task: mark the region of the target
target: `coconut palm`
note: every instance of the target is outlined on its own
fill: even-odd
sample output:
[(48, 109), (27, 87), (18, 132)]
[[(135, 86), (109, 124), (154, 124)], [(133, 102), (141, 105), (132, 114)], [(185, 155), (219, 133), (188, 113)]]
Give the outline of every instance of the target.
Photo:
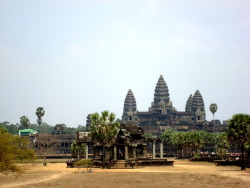
[(245, 170), (244, 156), (244, 152), (246, 148), (245, 145), (250, 139), (250, 115), (246, 114), (236, 114), (231, 118), (233, 119), (228, 120), (229, 126), (228, 125), (227, 137), (230, 144), (237, 147), (241, 150), (241, 170)]
[(42, 118), (45, 114), (45, 111), (43, 107), (38, 107), (36, 111), (37, 118), (38, 116), (37, 122), (39, 125), (40, 126), (42, 122)]
[(210, 104), (210, 108), (209, 106), (211, 112), (213, 115), (213, 120), (214, 130), (214, 134), (215, 132), (215, 128), (214, 119), (214, 115), (217, 111), (218, 108), (216, 103), (214, 103)]
[(106, 111), (101, 112), (101, 114), (95, 113), (91, 115), (91, 125), (90, 129), (91, 133), (91, 137), (96, 141), (100, 143), (103, 147), (103, 166), (104, 168), (105, 154), (105, 146), (109, 147), (109, 146), (112, 141), (116, 136), (118, 134), (120, 123), (116, 121), (115, 120), (115, 114), (111, 112), (110, 114), (109, 111), (105, 110)]
[(29, 118), (25, 116), (21, 116), (23, 117), (20, 117), (20, 121), (21, 125), (22, 125), (26, 128), (28, 128), (30, 124)]

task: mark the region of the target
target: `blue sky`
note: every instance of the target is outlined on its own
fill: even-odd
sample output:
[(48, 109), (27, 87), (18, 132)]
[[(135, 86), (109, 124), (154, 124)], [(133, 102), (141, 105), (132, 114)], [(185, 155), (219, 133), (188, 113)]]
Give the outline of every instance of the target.
[(228, 119), (235, 113), (250, 113), (250, 23), (250, 2), (245, 0), (232, 1), (228, 0), (209, 0), (199, 1), (194, 0), (156, 1), (152, 0), (146, 1), (98, 0), (88, 1), (72, 0), (74, 1), (58, 0), (28, 1), (0, 0), (0, 122), (7, 121), (14, 123), (19, 123), (20, 116), (27, 115), (32, 123), (36, 122), (35, 110), (39, 106), (45, 107), (44, 121), (52, 125), (59, 123), (64, 123), (69, 126), (85, 125), (87, 114), (107, 110), (114, 112), (119, 119), (122, 114), (124, 100), (128, 90), (132, 89), (137, 102), (138, 111), (147, 111), (153, 100), (154, 89), (161, 74), (169, 86), (170, 98), (177, 110), (184, 111), (186, 102), (189, 96), (199, 89), (205, 102), (207, 120), (212, 120), (212, 115), (209, 111), (209, 105), (216, 102), (219, 107), (215, 117), (222, 120)]

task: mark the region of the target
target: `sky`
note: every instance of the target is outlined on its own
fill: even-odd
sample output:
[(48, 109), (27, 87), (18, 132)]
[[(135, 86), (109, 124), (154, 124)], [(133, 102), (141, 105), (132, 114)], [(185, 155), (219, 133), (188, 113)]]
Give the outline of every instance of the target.
[(214, 118), (222, 120), (230, 119), (234, 113), (250, 113), (250, 1), (244, 0), (233, 1), (229, 0), (170, 0), (59, 0), (0, 0), (0, 122), (7, 121), (14, 124), (20, 122), (20, 117), (24, 115), (28, 117), (31, 123), (36, 123), (35, 109), (41, 105), (45, 110), (43, 121), (51, 125), (63, 123), (70, 127), (75, 127), (86, 124), (86, 118), (88, 114), (108, 110), (115, 113), (118, 118), (122, 116), (124, 101), (129, 88), (133, 91), (137, 104), (138, 111), (147, 111), (153, 100), (155, 86), (161, 74), (164, 78), (169, 88), (170, 98), (174, 107), (179, 111), (184, 111), (187, 100), (190, 94), (194, 94), (198, 88), (201, 93), (205, 102), (206, 120), (212, 120), (212, 115), (208, 108), (211, 103), (216, 103), (219, 108)]

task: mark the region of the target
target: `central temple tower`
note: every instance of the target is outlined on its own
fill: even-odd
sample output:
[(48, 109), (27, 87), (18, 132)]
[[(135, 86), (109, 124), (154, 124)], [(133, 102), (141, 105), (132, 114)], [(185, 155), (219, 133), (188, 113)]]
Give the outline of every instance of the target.
[(150, 112), (151, 111), (162, 111), (162, 113), (167, 113), (167, 110), (169, 110), (169, 108), (172, 108), (172, 102), (170, 102), (169, 92), (168, 87), (162, 75), (160, 75), (160, 77), (157, 83), (155, 90), (154, 96), (154, 100), (151, 104)]

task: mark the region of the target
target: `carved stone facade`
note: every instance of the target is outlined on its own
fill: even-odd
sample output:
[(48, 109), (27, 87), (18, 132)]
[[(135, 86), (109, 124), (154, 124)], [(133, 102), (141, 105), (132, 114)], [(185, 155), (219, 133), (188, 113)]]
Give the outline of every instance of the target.
[[(136, 124), (140, 126), (144, 129), (145, 133), (151, 133), (155, 135), (159, 135), (167, 129), (172, 129), (180, 131), (189, 131), (202, 130), (212, 132), (213, 130), (213, 123), (206, 121), (206, 115), (203, 97), (198, 89), (194, 94), (189, 96), (186, 103), (186, 107), (184, 112), (178, 111), (174, 108), (172, 103), (170, 100), (169, 90), (167, 85), (162, 75), (161, 75), (156, 85), (154, 96), (154, 100), (151, 104), (148, 111), (143, 112), (137, 110), (136, 102), (135, 98), (131, 89), (127, 93), (124, 104), (122, 120), (126, 123), (132, 123)], [(217, 126), (221, 125), (220, 121), (216, 121)]]

